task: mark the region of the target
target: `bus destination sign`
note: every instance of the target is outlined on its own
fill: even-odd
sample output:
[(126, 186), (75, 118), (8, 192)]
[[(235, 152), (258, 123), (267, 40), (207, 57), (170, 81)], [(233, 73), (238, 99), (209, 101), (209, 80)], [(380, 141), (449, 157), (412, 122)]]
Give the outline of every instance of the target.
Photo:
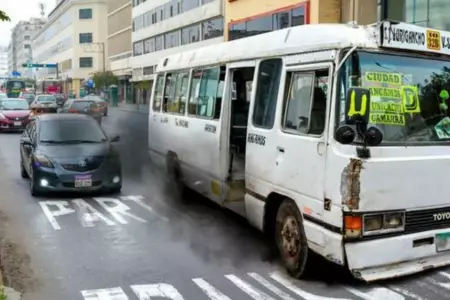
[(408, 50), (426, 52), (431, 52), (450, 55), (450, 32), (426, 28), (406, 23), (389, 21), (383, 21), (380, 27), (380, 44), (382, 47)]

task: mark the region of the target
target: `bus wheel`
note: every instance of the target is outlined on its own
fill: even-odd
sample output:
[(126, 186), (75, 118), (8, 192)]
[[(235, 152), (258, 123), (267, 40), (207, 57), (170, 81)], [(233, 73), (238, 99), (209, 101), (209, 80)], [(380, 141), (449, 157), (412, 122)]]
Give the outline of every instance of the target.
[(295, 278), (301, 277), (304, 273), (308, 256), (308, 245), (302, 222), (302, 218), (295, 202), (289, 199), (285, 199), (280, 206), (277, 214), (276, 221), (275, 236), (276, 234), (276, 243), (283, 263), (288, 272)]
[(180, 166), (177, 159), (175, 155), (171, 155), (167, 157), (167, 169), (169, 177), (170, 183), (169, 182), (169, 187), (175, 194), (176, 198), (181, 201), (184, 202), (186, 201), (185, 196), (186, 186), (185, 186)]

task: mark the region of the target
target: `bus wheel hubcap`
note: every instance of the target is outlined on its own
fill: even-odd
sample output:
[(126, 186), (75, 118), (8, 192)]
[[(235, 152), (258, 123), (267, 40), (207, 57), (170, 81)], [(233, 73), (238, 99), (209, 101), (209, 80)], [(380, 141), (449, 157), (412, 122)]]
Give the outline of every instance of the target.
[(299, 228), (296, 220), (293, 216), (289, 216), (284, 221), (281, 234), (282, 238), (282, 242), (284, 251), (287, 256), (294, 257), (299, 253), (300, 239)]

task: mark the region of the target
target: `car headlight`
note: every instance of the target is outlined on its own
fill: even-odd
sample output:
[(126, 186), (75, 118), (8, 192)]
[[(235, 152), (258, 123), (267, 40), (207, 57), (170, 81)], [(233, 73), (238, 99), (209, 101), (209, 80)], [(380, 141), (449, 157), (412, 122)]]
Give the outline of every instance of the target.
[(405, 227), (405, 211), (396, 211), (394, 212), (374, 213), (358, 215), (349, 215), (344, 217), (345, 235), (348, 238), (358, 238), (362, 236), (368, 236), (384, 234), (395, 232), (399, 232), (404, 231)]
[(51, 162), (46, 156), (42, 155), (34, 155), (34, 163), (36, 167), (54, 168), (53, 164)]

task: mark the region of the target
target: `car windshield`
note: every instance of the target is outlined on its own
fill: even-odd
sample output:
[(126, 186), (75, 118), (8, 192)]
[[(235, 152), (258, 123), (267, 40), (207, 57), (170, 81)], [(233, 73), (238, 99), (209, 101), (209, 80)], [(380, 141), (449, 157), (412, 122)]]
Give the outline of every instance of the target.
[(83, 119), (76, 120), (50, 120), (41, 122), (39, 140), (44, 143), (100, 143), (106, 141), (107, 139), (99, 124), (94, 119)]
[[(341, 72), (340, 122), (343, 123), (345, 116), (345, 93), (349, 87), (361, 87), (369, 89), (371, 102), (370, 113), (370, 124), (379, 128), (383, 134), (383, 144), (445, 142), (450, 141), (450, 62), (442, 60), (409, 56), (401, 56), (382, 53), (354, 52), (346, 62)], [(418, 105), (412, 106), (408, 103), (417, 103)]]
[(55, 102), (56, 100), (57, 99), (53, 96), (38, 96), (37, 99), (37, 101), (42, 102)]
[(27, 102), (23, 100), (6, 100), (1, 102), (1, 106), (0, 108), (3, 110), (28, 110), (29, 108), (29, 106)]
[(7, 95), (2, 93), (0, 93), (0, 101), (2, 99), (6, 99), (7, 97)]

